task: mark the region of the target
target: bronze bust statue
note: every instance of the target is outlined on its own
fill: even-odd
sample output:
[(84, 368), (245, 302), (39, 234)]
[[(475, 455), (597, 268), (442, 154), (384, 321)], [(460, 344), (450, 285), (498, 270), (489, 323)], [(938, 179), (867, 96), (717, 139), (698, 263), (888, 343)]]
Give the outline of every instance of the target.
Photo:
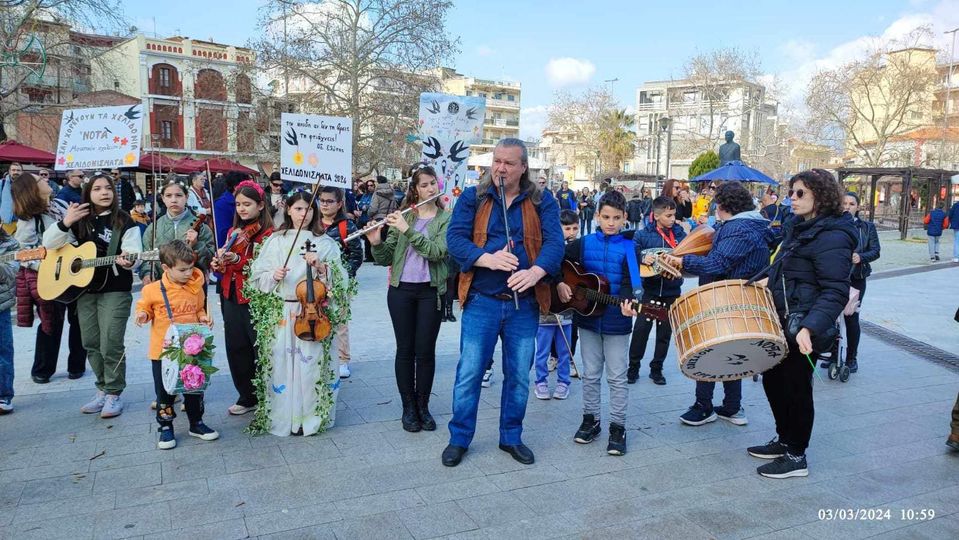
[(725, 131), (725, 138), (726, 142), (719, 147), (718, 153), (721, 166), (733, 161), (741, 161), (741, 157), (740, 153), (741, 149), (738, 143), (733, 142), (734, 135), (734, 131)]

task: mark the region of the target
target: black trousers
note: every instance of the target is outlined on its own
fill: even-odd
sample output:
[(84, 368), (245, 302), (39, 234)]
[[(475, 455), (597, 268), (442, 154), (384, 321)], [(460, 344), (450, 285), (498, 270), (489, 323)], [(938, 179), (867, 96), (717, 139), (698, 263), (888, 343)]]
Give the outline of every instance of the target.
[[(172, 426), (172, 422), (176, 415), (173, 405), (175, 397), (166, 392), (162, 383), (162, 361), (151, 360), (153, 378), (157, 403), (156, 420), (160, 426)], [(183, 394), (185, 410), (191, 427), (201, 421), (204, 410), (203, 399), (203, 393), (198, 394)]]
[(814, 420), (814, 410), (812, 381), (813, 369), (805, 355), (800, 353), (797, 346), (791, 343), (789, 352), (784, 360), (773, 368), (763, 373), (762, 383), (775, 420), (777, 433), (780, 441), (788, 446), (791, 452), (803, 455), (810, 441)]
[[(847, 346), (847, 361), (854, 361), (857, 357), (861, 334), (861, 330), (859, 318), (859, 311), (849, 316), (844, 316), (844, 320), (846, 328)], [(860, 290), (860, 303), (864, 297), (866, 289), (866, 279), (851, 279), (850, 285)]]
[[(660, 321), (649, 320), (640, 313), (635, 322), (629, 348), (629, 369), (638, 371), (646, 351), (648, 339), (654, 325), (656, 326), (656, 333), (654, 354), (650, 364), (650, 371), (661, 371), (669, 346), (672, 330), (668, 320)], [(662, 297), (644, 294), (642, 300), (644, 304), (653, 300), (664, 303), (667, 310), (675, 301), (679, 297)]]
[(69, 353), (67, 363), (67, 371), (72, 374), (81, 374), (85, 372), (86, 358), (86, 351), (82, 343), (76, 303), (67, 305), (57, 302), (52, 302), (54, 313), (50, 335), (43, 332), (42, 325), (38, 327), (36, 337), (34, 360), (30, 375), (49, 379), (56, 371), (61, 345), (61, 341), (65, 317), (69, 322)]
[(401, 282), (398, 287), (388, 287), (387, 303), (393, 326), (396, 342), (395, 369), (398, 391), (402, 394), (415, 393), (426, 396), (431, 392), (435, 371), (435, 346), (440, 327), (442, 312), (438, 303), (437, 290), (428, 283), (407, 283)]
[(227, 357), (235, 387), (239, 395), (236, 404), (246, 407), (251, 407), (257, 405), (257, 399), (253, 382), (256, 372), (256, 335), (252, 323), (248, 304), (239, 304), (233, 299), (228, 299), (221, 296), (221, 310), (224, 323), (224, 337)]

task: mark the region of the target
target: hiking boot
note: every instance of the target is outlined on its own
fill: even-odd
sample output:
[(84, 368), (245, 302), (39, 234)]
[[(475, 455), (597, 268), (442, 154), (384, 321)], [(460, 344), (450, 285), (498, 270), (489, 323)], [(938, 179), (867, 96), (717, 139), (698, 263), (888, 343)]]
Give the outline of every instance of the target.
[(568, 398), (569, 394), (569, 390), (568, 385), (562, 383), (557, 383), (556, 387), (552, 396), (555, 399), (560, 400), (564, 400)]
[(432, 416), (428, 408), (430, 397), (430, 395), (417, 394), (417, 400), (416, 402), (418, 415), (422, 429), (426, 431), (435, 431), (437, 426), (435, 420)]
[(416, 407), (414, 394), (403, 393), (401, 396), (403, 412), (402, 413), (401, 420), (402, 426), (405, 431), (413, 433), (418, 432), (422, 429), (422, 427)]
[(733, 412), (728, 411), (722, 407), (719, 407), (714, 409), (715, 414), (720, 418), (738, 426), (743, 426), (749, 423), (744, 411), (744, 409), (740, 407), (737, 411)]
[(666, 385), (666, 379), (662, 374), (661, 370), (650, 371), (649, 378), (657, 385)]
[(687, 425), (698, 426), (713, 422), (717, 419), (717, 416), (710, 405), (709, 411), (704, 405), (697, 402), (686, 411), (680, 418), (681, 422)]
[(490, 369), (485, 371), (482, 380), (481, 385), (483, 388), (487, 388), (491, 387), (492, 381), (493, 371), (494, 370)]
[(100, 417), (105, 419), (119, 416), (123, 410), (123, 404), (121, 398), (119, 395), (110, 394), (105, 396), (105, 400), (100, 413)]
[(788, 453), (777, 458), (773, 461), (757, 468), (757, 472), (764, 477), (778, 479), (783, 479), (793, 477), (804, 477), (808, 476), (808, 472), (807, 463), (805, 455), (793, 455)]
[(545, 382), (541, 383), (536, 383), (534, 393), (535, 397), (542, 400), (546, 400), (550, 399), (550, 394), (548, 384)]
[(788, 449), (786, 445), (778, 441), (776, 437), (763, 445), (748, 447), (747, 450), (748, 454), (754, 457), (762, 459), (776, 459), (786, 454)]
[(81, 412), (85, 414), (92, 414), (101, 412), (103, 408), (106, 398), (104, 391), (97, 391), (94, 397), (87, 403), (80, 408)]
[(615, 423), (610, 423), (609, 430), (609, 436), (607, 449), (607, 453), (610, 455), (620, 456), (626, 454), (626, 437), (625, 428), (623, 425)]
[(176, 447), (177, 443), (172, 425), (168, 425), (166, 426), (162, 426), (157, 430), (159, 434), (159, 440), (156, 446), (160, 449), (172, 449)]
[(601, 426), (599, 420), (591, 414), (583, 414), (583, 420), (574, 437), (574, 441), (581, 444), (587, 444), (592, 442), (601, 433)]
[(198, 438), (205, 441), (212, 441), (219, 438), (219, 433), (205, 425), (202, 421), (200, 421), (190, 427), (188, 433), (190, 436)]

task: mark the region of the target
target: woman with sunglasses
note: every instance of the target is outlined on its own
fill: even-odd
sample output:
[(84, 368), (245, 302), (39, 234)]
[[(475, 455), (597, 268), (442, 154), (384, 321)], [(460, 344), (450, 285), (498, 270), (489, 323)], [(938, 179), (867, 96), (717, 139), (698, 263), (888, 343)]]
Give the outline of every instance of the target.
[(808, 475), (805, 453), (813, 430), (814, 412), (812, 380), (815, 354), (831, 349), (837, 335), (835, 323), (848, 301), (854, 250), (857, 245), (858, 233), (852, 219), (843, 209), (843, 193), (840, 185), (832, 174), (822, 169), (810, 169), (790, 178), (793, 216), (785, 224), (783, 241), (769, 270), (767, 285), (772, 293), (789, 344), (787, 356), (776, 366), (763, 374), (763, 386), (774, 417), (778, 437), (763, 445), (747, 448), (748, 453), (754, 457), (775, 460), (758, 468), (757, 472), (763, 476), (776, 479)]

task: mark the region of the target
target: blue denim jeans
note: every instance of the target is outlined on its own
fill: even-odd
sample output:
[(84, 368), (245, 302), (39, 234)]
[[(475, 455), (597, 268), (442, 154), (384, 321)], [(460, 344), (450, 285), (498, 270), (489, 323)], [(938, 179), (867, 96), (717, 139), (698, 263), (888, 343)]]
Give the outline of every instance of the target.
[(14, 351), (11, 318), (11, 309), (0, 311), (0, 399), (9, 399), (15, 396), (13, 387), (14, 377)]
[(548, 361), (551, 351), (555, 347), (557, 358), (557, 382), (570, 385), (571, 343), (571, 324), (560, 325), (540, 325), (537, 330), (536, 339), (535, 367), (536, 371), (536, 384), (545, 383), (549, 374)]
[[(724, 389), (723, 408), (733, 413), (738, 412), (741, 406), (742, 392), (742, 380), (734, 380), (722, 382)], [(712, 400), (716, 382), (710, 382), (696, 381), (696, 401), (705, 406), (707, 411), (712, 411)]]
[(504, 378), (502, 389), (500, 413), (500, 445), (521, 445), (522, 423), (525, 415), (529, 392), (529, 374), (532, 365), (538, 321), (538, 308), (533, 295), (520, 299), (520, 309), (516, 310), (512, 300), (506, 301), (471, 292), (461, 318), (460, 358), (457, 367), (453, 393), (453, 415), (448, 425), (451, 445), (468, 448), (475, 432), (482, 377), (499, 338), (503, 341), (502, 368)]

